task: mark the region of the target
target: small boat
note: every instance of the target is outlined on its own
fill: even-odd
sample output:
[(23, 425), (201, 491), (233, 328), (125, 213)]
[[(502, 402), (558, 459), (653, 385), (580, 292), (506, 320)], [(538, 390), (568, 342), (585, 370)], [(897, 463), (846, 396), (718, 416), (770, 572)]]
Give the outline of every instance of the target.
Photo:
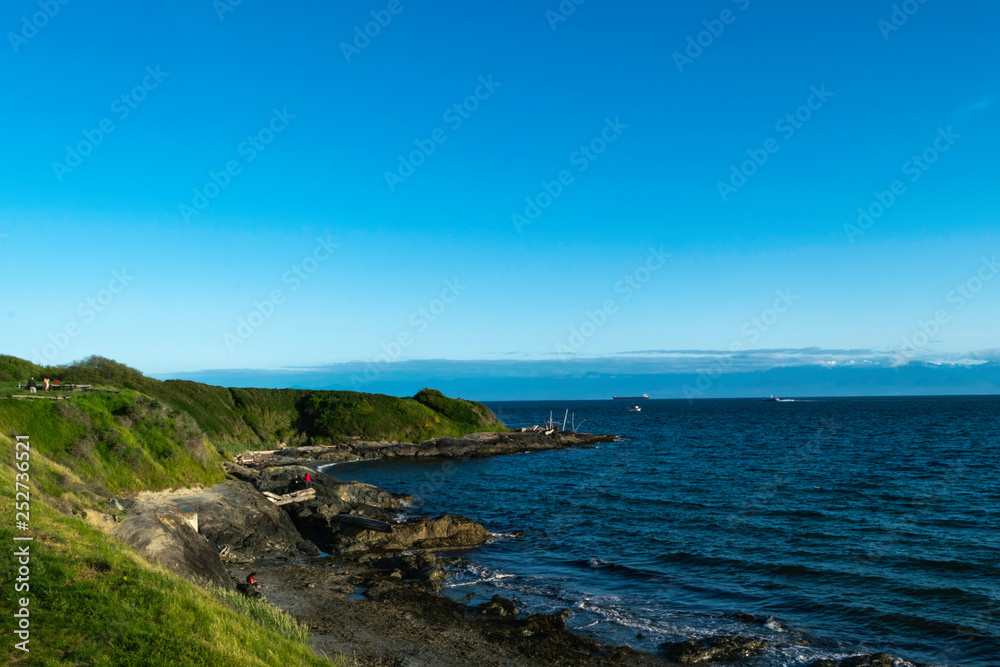
[(776, 397), (772, 394), (769, 398), (763, 399), (766, 402), (794, 402), (795, 399), (784, 399)]
[(635, 406), (630, 406), (626, 409), (631, 412), (639, 412), (641, 411), (641, 407), (637, 405), (633, 405)]

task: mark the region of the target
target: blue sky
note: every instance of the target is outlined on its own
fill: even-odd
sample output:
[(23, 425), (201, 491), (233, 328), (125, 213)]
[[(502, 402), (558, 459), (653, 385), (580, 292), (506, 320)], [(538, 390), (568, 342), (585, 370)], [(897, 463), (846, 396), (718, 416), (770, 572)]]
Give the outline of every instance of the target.
[[(583, 360), (643, 353), (670, 368), (677, 350), (784, 350), (756, 356), (763, 364), (982, 360), (998, 347), (1000, 280), (994, 280), (1000, 210), (1000, 60), (994, 32), (1000, 8), (988, 1), (904, 3), (909, 15), (887, 2), (612, 3), (588, 0), (563, 17), (559, 3), (351, 2), (286, 4), (252, 1), (47, 4), (17, 0), (0, 9), (4, 158), (0, 164), (0, 245), (6, 266), (0, 347), (6, 353), (56, 364), (99, 353), (161, 376), (210, 369), (270, 369), (380, 360), (380, 374), (407, 360)], [(875, 214), (858, 227), (859, 207)]]

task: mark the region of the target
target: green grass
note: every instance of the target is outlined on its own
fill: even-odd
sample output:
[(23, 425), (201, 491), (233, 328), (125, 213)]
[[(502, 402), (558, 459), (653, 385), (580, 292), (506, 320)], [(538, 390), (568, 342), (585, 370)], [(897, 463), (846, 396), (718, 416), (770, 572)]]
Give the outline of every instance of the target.
[(475, 411), (471, 402), (446, 398), (438, 392), (438, 405), (428, 405), (415, 398), (400, 398), (383, 395), (344, 391), (340, 392), (310, 392), (300, 410), (305, 424), (316, 441), (343, 442), (352, 436), (368, 440), (385, 439), (389, 440), (418, 441), (439, 436), (457, 436), (472, 432), (507, 430), (485, 407), (481, 406), (483, 413)]
[[(31, 494), (31, 530), (18, 535), (31, 535), (29, 591), (15, 592), (15, 559), (8, 557), (0, 559), (1, 606), (11, 612), (19, 607), (18, 598), (28, 596), (30, 616), (30, 654), (14, 648), (10, 614), (4, 612), (7, 637), (0, 648), (0, 662), (10, 665), (76, 666), (81, 665), (203, 665), (207, 666), (326, 665), (330, 663), (311, 654), (305, 630), (283, 612), (233, 600), (233, 594), (209, 592), (139, 557), (134, 551), (79, 518), (59, 513), (42, 496)], [(14, 468), (0, 463), (0, 498), (7, 508), (14, 506)], [(11, 513), (5, 512), (0, 539), (6, 545), (14, 544)], [(0, 436), (3, 461), (13, 461), (12, 440)], [(33, 451), (31, 474), (44, 456)], [(32, 445), (43, 439), (32, 433)]]
[[(205, 590), (143, 559), (131, 549), (82, 520), (82, 513), (104, 505), (109, 494), (182, 486), (210, 485), (223, 481), (222, 452), (295, 444), (338, 443), (353, 437), (417, 441), (436, 436), (507, 430), (485, 406), (424, 389), (411, 399), (353, 392), (225, 388), (184, 381), (159, 381), (111, 360), (95, 356), (66, 366), (43, 367), (0, 354), (0, 500), (8, 509), (14, 507), (14, 437), (30, 435), (31, 525), (31, 653), (15, 650), (10, 635), (0, 651), (0, 659), (11, 665), (314, 665), (331, 664), (310, 653), (307, 630), (278, 609), (222, 589)], [(73, 393), (67, 401), (4, 399), (29, 392), (16, 387), (30, 376), (111, 389), (120, 393)], [(15, 560), (0, 558), (0, 605), (13, 611), (22, 592), (14, 592)], [(0, 527), (0, 542), (13, 543), (14, 512), (8, 510)]]
[(211, 586), (207, 589), (217, 599), (241, 615), (247, 618), (285, 638), (298, 643), (307, 643), (309, 636), (308, 628), (297, 621), (289, 614), (260, 599), (248, 597), (236, 591), (218, 586)]
[[(0, 357), (0, 395), (28, 377), (25, 372), (37, 370), (34, 377), (58, 378), (61, 382), (131, 390), (156, 398), (174, 410), (189, 415), (213, 444), (230, 452), (298, 445), (340, 443), (352, 438), (416, 441), (439, 436), (456, 436), (479, 431), (502, 431), (506, 429), (484, 405), (470, 401), (450, 398), (435, 390), (425, 389), (412, 398), (354, 392), (286, 389), (227, 388), (180, 380), (161, 381), (146, 377), (139, 371), (109, 359), (94, 356), (65, 366), (41, 368), (13, 357)], [(9, 376), (19, 371), (23, 377)]]
[(0, 400), (0, 434), (29, 435), (40, 453), (56, 466), (49, 466), (36, 481), (46, 494), (58, 498), (66, 491), (68, 482), (58, 468), (70, 470), (98, 494), (201, 484), (209, 485), (223, 481), (222, 458), (190, 416), (171, 409), (158, 400), (130, 391), (119, 394), (81, 394), (64, 401)]

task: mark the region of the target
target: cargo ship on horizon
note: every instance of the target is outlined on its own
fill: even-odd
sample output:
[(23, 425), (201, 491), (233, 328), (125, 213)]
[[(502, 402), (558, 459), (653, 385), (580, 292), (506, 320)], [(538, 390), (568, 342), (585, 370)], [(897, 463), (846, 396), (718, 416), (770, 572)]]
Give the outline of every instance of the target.
[(638, 400), (647, 400), (650, 398), (648, 394), (644, 394), (641, 396), (612, 396), (613, 400), (627, 400), (631, 401)]

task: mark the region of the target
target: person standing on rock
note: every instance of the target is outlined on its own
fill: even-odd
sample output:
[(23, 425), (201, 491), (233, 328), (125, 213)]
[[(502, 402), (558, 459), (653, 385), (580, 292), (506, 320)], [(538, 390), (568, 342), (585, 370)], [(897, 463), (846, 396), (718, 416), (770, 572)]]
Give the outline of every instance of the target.
[(311, 477), (310, 473), (306, 473), (305, 476), (304, 481), (304, 485), (307, 489), (311, 483)]
[(31, 394), (37, 393), (37, 384), (33, 376), (29, 380), (27, 386)]
[(44, 388), (47, 393), (50, 389), (50, 382), (49, 378), (44, 378), (44, 383), (45, 387)]

